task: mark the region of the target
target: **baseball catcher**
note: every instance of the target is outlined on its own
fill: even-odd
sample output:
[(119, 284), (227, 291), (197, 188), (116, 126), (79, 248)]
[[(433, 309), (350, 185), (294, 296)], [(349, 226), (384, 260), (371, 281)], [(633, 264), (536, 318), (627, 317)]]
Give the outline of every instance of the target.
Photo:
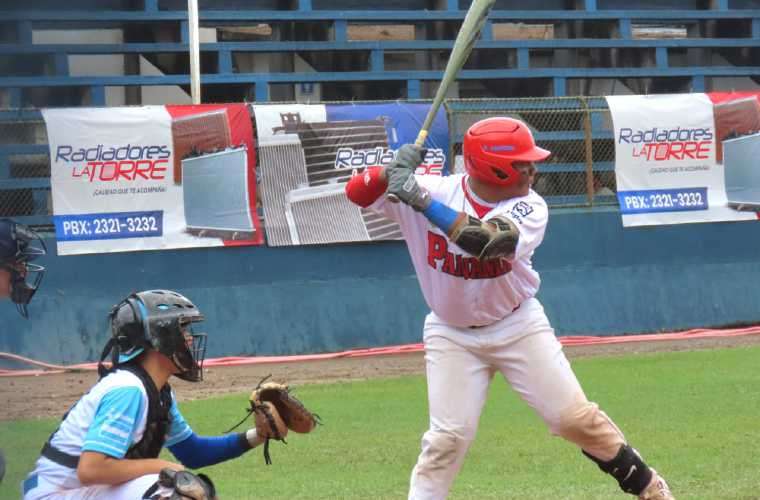
[[(197, 435), (181, 413), (168, 380), (173, 377), (196, 383), (202, 382), (207, 335), (196, 330), (205, 319), (199, 308), (185, 296), (170, 290), (148, 290), (131, 294), (112, 308), (108, 316), (111, 326), (111, 336), (102, 353), (99, 365), (100, 379), (68, 412), (43, 446), (33, 471), (27, 476), (22, 485), (24, 500), (101, 498), (111, 500), (159, 499), (164, 500), (214, 500), (216, 496), (211, 480), (201, 474), (192, 473), (185, 469), (199, 469), (236, 458), (272, 438), (282, 437), (287, 430), (272, 405), (269, 415), (257, 416), (257, 420), (281, 421), (281, 434), (260, 433), (255, 427), (241, 433), (212, 436)], [(175, 460), (164, 459), (160, 453), (167, 448)], [(110, 353), (110, 369), (104, 364)]]
[(271, 375), (262, 379), (249, 397), (250, 406), (246, 417), (230, 431), (246, 420), (249, 415), (254, 415), (256, 433), (260, 438), (265, 440), (264, 451), (265, 464), (271, 464), (271, 458), (269, 452), (269, 441), (273, 439), (286, 443), (285, 438), (289, 430), (303, 434), (311, 432), (321, 421), (318, 415), (308, 410), (300, 400), (293, 396), (288, 385), (275, 382), (265, 382)]

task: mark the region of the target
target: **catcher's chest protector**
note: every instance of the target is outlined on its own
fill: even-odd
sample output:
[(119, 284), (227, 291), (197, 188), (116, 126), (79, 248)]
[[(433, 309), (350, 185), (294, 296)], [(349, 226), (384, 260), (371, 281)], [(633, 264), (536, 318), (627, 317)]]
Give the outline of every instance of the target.
[[(157, 458), (163, 446), (170, 423), (171, 391), (170, 387), (167, 383), (160, 392), (146, 371), (140, 365), (124, 364), (112, 369), (124, 369), (137, 376), (145, 388), (149, 402), (145, 431), (141, 440), (133, 445), (125, 454), (125, 458), (133, 459), (142, 458)], [(55, 430), (50, 436), (41, 451), (41, 455), (58, 464), (69, 468), (77, 469), (80, 456), (70, 455), (55, 448), (51, 444), (51, 439), (59, 429)], [(63, 417), (63, 421), (68, 416), (68, 412)]]
[(127, 364), (118, 367), (129, 371), (139, 378), (146, 390), (149, 402), (146, 427), (141, 440), (133, 445), (127, 452), (125, 458), (133, 459), (148, 458), (157, 458), (163, 446), (170, 423), (171, 389), (168, 383), (159, 391), (146, 371), (139, 365)]

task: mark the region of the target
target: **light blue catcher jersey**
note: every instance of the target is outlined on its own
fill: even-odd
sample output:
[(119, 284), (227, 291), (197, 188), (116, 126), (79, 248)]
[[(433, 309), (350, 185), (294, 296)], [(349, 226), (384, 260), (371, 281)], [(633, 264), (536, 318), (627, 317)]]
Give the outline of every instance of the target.
[[(102, 379), (74, 405), (51, 439), (51, 446), (67, 454), (78, 456), (84, 451), (98, 452), (116, 458), (123, 458), (130, 447), (142, 438), (146, 426), (148, 406), (148, 398), (145, 388), (138, 377), (126, 370), (118, 370)], [(37, 461), (33, 473), (37, 473), (48, 481), (66, 488), (75, 488), (80, 486), (75, 470), (58, 464), (44, 457), (40, 457)], [(192, 434), (192, 430), (178, 410), (173, 393), (170, 413), (171, 423), (164, 446), (171, 446), (184, 440)]]

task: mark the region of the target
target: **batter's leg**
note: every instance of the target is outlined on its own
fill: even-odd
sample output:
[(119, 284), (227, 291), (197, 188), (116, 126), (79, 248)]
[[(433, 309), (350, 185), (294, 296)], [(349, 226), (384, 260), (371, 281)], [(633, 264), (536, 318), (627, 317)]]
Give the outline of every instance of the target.
[(552, 432), (574, 442), (603, 460), (612, 459), (625, 441), (623, 434), (593, 403), (589, 403), (562, 349), (540, 303), (535, 299), (531, 299), (520, 307), (511, 320), (502, 322), (500, 331), (490, 352), (491, 360), (523, 400), (537, 412)]
[(486, 397), (493, 370), (479, 358), (474, 349), (445, 336), (432, 334), (428, 331), (425, 340), (425, 353), (430, 419), (430, 427), (422, 439), (422, 449), (411, 475), (409, 500), (437, 500), (446, 498), (451, 485), (461, 466), (467, 451), (475, 435), (479, 419)]
[[(502, 349), (494, 353), (500, 370), (513, 388), (542, 418), (552, 432), (579, 446), (587, 457), (593, 460), (602, 470), (615, 478), (623, 491), (646, 498), (668, 500), (673, 498), (664, 480), (645, 464), (636, 450), (628, 445), (623, 434), (611, 419), (594, 403), (588, 401), (539, 303), (539, 308), (526, 308), (530, 318), (525, 324), (527, 334), (512, 342), (505, 342)], [(657, 494), (648, 494), (650, 490), (657, 490)]]

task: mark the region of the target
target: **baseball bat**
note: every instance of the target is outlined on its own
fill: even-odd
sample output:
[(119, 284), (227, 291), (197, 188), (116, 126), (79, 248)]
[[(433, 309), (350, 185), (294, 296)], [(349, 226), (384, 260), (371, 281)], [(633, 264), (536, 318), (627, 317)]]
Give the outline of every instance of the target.
[[(437, 90), (430, 108), (424, 120), (415, 142), (416, 145), (421, 146), (425, 143), (429, 130), (436, 115), (452, 82), (456, 80), (458, 74), (469, 56), (492, 7), (496, 0), (473, 0), (456, 38), (440, 84)], [(395, 195), (390, 194), (388, 197), (389, 201), (397, 202), (399, 201)]]

